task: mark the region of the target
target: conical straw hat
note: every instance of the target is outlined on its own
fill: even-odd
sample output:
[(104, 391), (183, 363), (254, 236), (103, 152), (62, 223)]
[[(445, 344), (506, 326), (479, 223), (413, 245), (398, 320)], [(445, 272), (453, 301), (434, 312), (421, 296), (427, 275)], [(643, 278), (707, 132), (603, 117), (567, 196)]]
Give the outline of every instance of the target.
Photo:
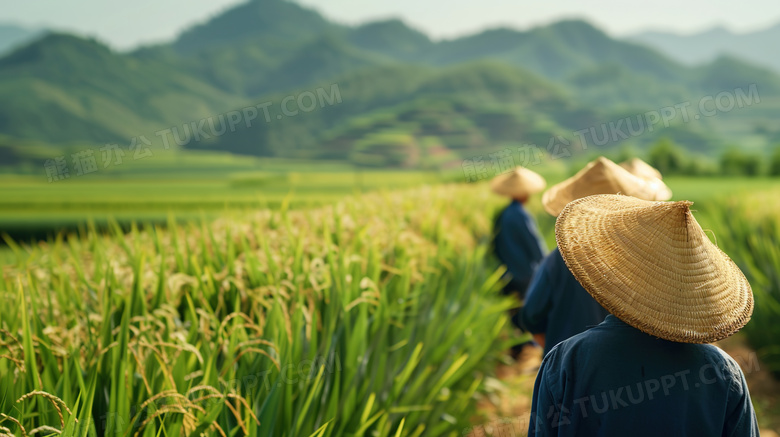
[(648, 334), (671, 341), (689, 343), (709, 343), (728, 337), (743, 327), (749, 321), (753, 308), (753, 297), (749, 283), (735, 263), (709, 240), (689, 209), (691, 202), (656, 202), (618, 195), (596, 195), (574, 201), (567, 205), (556, 221), (556, 239), (560, 252), (568, 267), (580, 283), (603, 307), (628, 324)]
[(526, 168), (519, 167), (509, 173), (500, 175), (494, 178), (491, 182), (491, 188), (497, 194), (507, 196), (514, 198), (523, 198), (542, 191), (546, 186), (546, 181), (541, 175)]
[(597, 194), (623, 194), (649, 200), (656, 200), (658, 187), (650, 184), (644, 180), (635, 176), (605, 157), (599, 157), (570, 178), (555, 185), (545, 192), (542, 198), (542, 202), (546, 211), (555, 217), (562, 211), (566, 204), (576, 199)]
[(619, 165), (634, 175), (645, 180), (652, 185), (656, 187), (656, 198), (650, 200), (669, 200), (672, 196), (672, 192), (662, 180), (662, 176), (659, 171), (642, 160), (638, 158), (634, 158), (623, 162)]
[(652, 178), (662, 179), (662, 174), (655, 168), (651, 166), (641, 159), (635, 157), (620, 163), (620, 166), (636, 176), (645, 179), (654, 179)]

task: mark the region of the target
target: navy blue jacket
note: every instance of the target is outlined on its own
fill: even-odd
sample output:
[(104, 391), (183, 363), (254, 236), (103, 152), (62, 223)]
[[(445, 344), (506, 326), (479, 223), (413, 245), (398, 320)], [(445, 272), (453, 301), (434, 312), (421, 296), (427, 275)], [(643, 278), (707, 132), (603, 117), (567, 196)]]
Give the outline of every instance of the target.
[(546, 246), (540, 234), (534, 219), (525, 209), (519, 201), (513, 200), (501, 213), (495, 224), (497, 228), (494, 243), (495, 254), (502, 263), (507, 266), (507, 274), (511, 280), (513, 287), (523, 295), (546, 250)]
[(541, 333), (545, 334), (545, 355), (558, 343), (602, 322), (608, 313), (579, 283), (567, 267), (557, 247), (542, 261), (528, 289), (523, 308), (515, 316), (515, 324), (534, 334)]
[(714, 345), (676, 343), (647, 335), (610, 314), (603, 323), (559, 344), (546, 355), (537, 376), (533, 397), (529, 436), (629, 436), (633, 437), (740, 436), (758, 436), (757, 422), (744, 376), (736, 362)]

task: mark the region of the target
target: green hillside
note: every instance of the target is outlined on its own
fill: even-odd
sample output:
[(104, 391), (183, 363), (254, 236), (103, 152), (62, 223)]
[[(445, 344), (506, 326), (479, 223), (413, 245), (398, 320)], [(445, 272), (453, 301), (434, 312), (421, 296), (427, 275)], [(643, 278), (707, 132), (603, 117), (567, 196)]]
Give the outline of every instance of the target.
[(409, 27), (402, 21), (396, 19), (390, 20), (373, 22), (362, 25), (351, 31), (347, 37), (349, 42), (357, 47), (367, 50), (380, 53), (397, 59), (411, 61), (418, 60), (423, 53), (432, 48), (434, 44), (427, 35)]
[(241, 99), (218, 90), (188, 74), (156, 60), (146, 60), (113, 52), (99, 42), (63, 34), (51, 34), (0, 59), (0, 128), (1, 133), (21, 138), (41, 140), (53, 143), (85, 142), (94, 143), (118, 142), (127, 143), (130, 138), (162, 128), (181, 121), (197, 119), (236, 106)]
[(780, 75), (769, 69), (748, 64), (732, 56), (721, 56), (710, 63), (695, 69), (701, 88), (706, 91), (713, 93), (726, 90), (730, 90), (754, 83), (759, 85), (763, 94), (777, 96), (780, 92)]
[[(275, 120), (259, 128), (239, 126), (235, 133), (228, 133), (211, 142), (192, 143), (189, 147), (271, 156), (349, 160), (368, 165), (413, 166), (445, 162), (495, 149), (503, 144), (518, 146), (524, 141), (546, 145), (549, 138), (595, 122), (598, 112), (578, 105), (559, 87), (524, 70), (494, 62), (477, 62), (442, 69), (394, 65), (378, 67), (339, 78), (337, 82), (342, 103), (297, 116)], [(389, 159), (394, 154), (420, 156), (410, 161)], [(383, 155), (369, 160), (367, 155)], [(278, 102), (281, 96), (270, 100)]]
[(489, 30), (476, 35), (442, 43), (432, 49), (426, 58), (437, 64), (452, 64), (479, 57), (500, 59), (516, 65), (520, 65), (542, 74), (547, 77), (562, 78), (580, 69), (607, 62), (618, 62), (630, 70), (647, 74), (660, 79), (677, 80), (684, 74), (686, 69), (649, 48), (612, 39), (603, 32), (586, 22), (577, 20), (569, 20), (556, 23), (524, 32), (508, 29)]
[(294, 89), (298, 87), (337, 77), (346, 73), (357, 71), (364, 68), (390, 63), (392, 61), (376, 53), (369, 52), (347, 44), (342, 38), (331, 34), (325, 34), (300, 47), (292, 56), (284, 58), (283, 62), (271, 71), (263, 81), (247, 88), (246, 92), (252, 96)]

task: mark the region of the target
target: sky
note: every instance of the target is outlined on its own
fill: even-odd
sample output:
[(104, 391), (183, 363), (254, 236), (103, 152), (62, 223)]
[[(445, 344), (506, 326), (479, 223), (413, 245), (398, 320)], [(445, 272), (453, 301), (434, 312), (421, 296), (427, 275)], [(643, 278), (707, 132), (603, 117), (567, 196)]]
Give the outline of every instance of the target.
[[(659, 30), (691, 34), (720, 24), (735, 32), (753, 31), (780, 23), (780, 2), (776, 0), (744, 0), (739, 2), (718, 0), (660, 0), (637, 2), (618, 0), (482, 0), (474, 1), (434, 0), (296, 0), (301, 4), (314, 8), (330, 19), (345, 24), (357, 24), (376, 19), (399, 18), (436, 39), (452, 38), (499, 26), (526, 29), (565, 18), (584, 18), (614, 36), (622, 36), (646, 30)], [(0, 0), (0, 23), (13, 23), (27, 26), (52, 28), (93, 36), (117, 49), (128, 49), (144, 44), (169, 41), (189, 26), (204, 21), (242, 0), (79, 0)]]

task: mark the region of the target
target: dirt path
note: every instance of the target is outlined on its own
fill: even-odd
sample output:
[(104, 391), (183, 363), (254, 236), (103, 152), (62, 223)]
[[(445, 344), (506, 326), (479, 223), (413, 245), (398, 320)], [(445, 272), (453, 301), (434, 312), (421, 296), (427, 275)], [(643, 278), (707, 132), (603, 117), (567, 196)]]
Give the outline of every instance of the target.
[(736, 335), (717, 344), (737, 361), (745, 375), (761, 429), (761, 437), (780, 437), (780, 428), (780, 381), (774, 378), (767, 366), (760, 362), (755, 351), (748, 346), (745, 338), (741, 335)]
[(525, 436), (527, 433), (534, 382), (542, 359), (542, 349), (538, 347), (530, 347), (526, 346), (516, 361), (507, 358), (508, 363), (499, 365), (496, 370), (497, 380), (489, 380), (488, 383), (493, 392), (479, 400), (479, 407), (482, 417), (477, 421), (478, 425), (469, 430), (461, 435), (472, 437), (498, 436), (505, 437)]
[[(496, 370), (496, 378), (486, 381), (492, 392), (479, 400), (480, 417), (473, 420), (474, 426), (463, 431), (462, 436), (477, 437), (497, 436), (504, 437), (517, 437), (526, 436), (528, 425), (534, 381), (542, 358), (541, 348), (526, 347), (516, 361), (507, 358), (507, 362), (498, 366)], [(761, 428), (761, 437), (780, 437), (780, 384), (760, 362), (755, 352), (747, 346), (744, 337), (737, 335), (717, 344), (737, 361), (746, 377)]]

